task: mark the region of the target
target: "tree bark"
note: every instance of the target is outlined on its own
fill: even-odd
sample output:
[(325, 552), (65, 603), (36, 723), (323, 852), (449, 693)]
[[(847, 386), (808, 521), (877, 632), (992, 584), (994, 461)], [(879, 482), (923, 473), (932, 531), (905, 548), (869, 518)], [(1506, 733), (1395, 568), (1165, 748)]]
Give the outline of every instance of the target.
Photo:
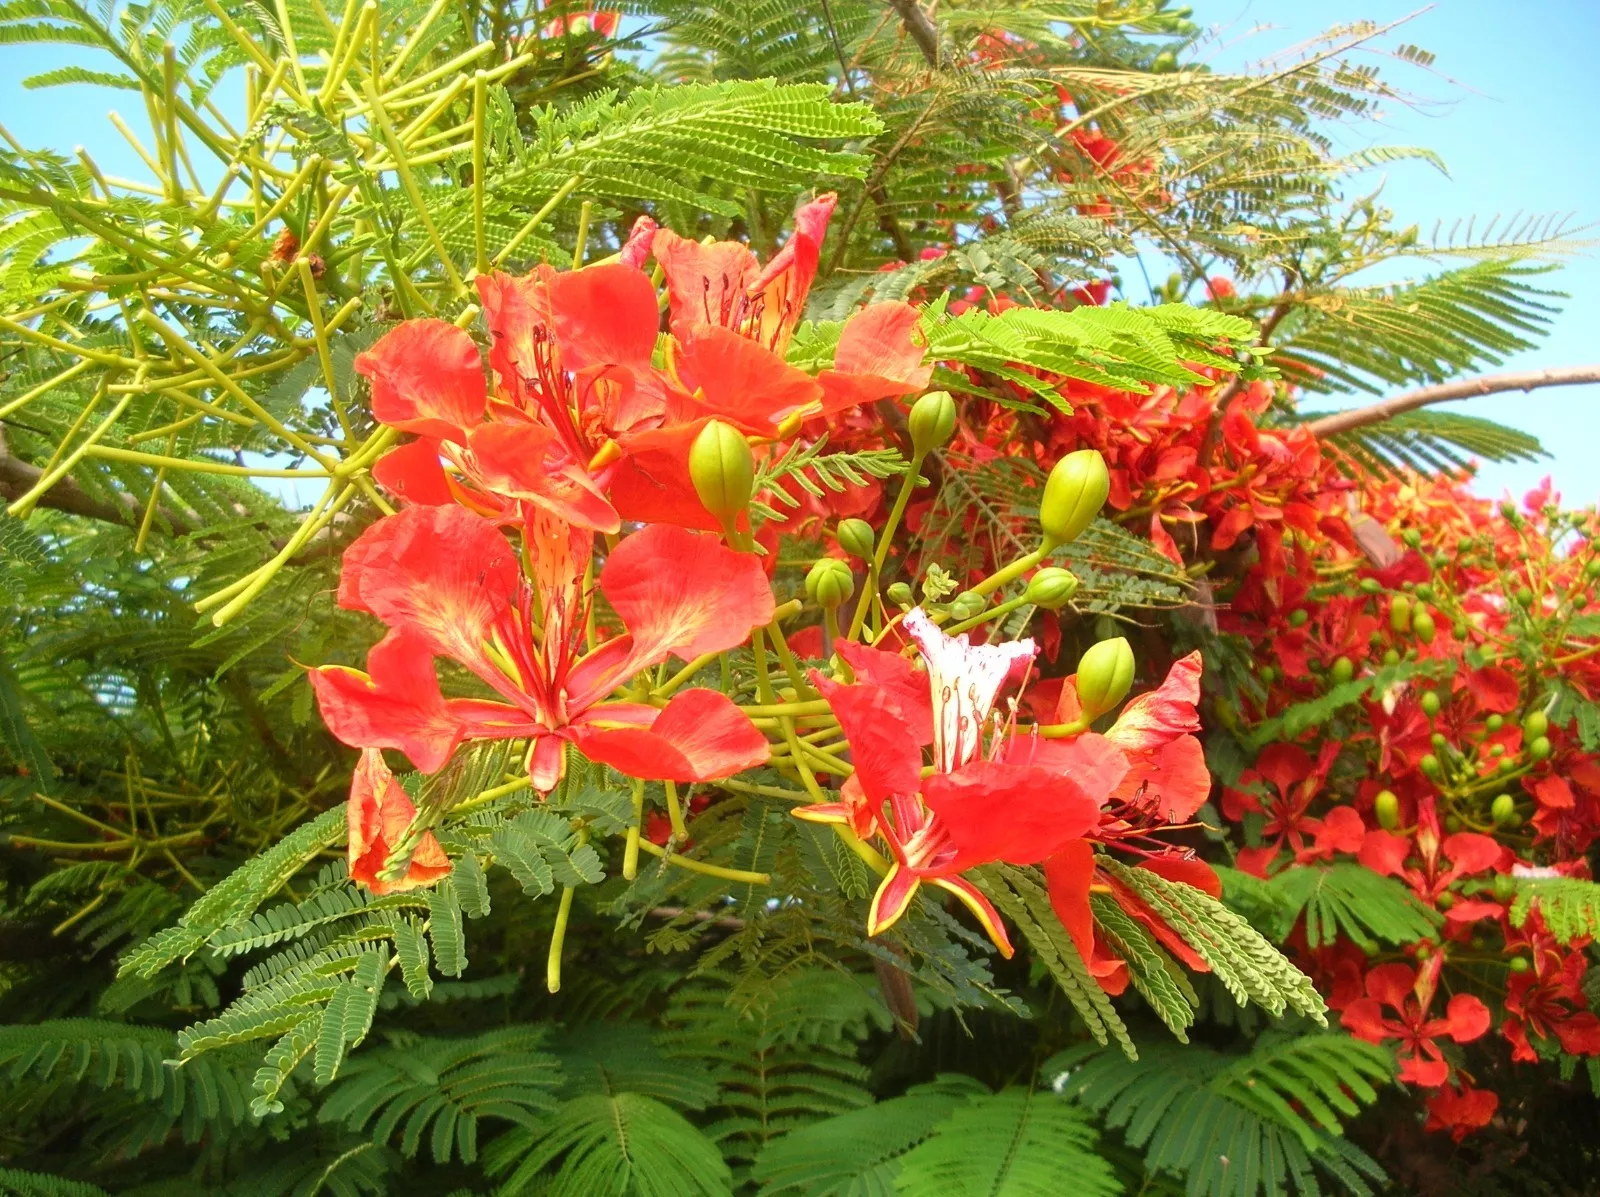
[(929, 65), (937, 69), (940, 65), (938, 28), (916, 0), (888, 0), (889, 4), (900, 17), (906, 31), (919, 48)]
[(1544, 387), (1600, 383), (1600, 364), (1485, 375), (1417, 389), (1368, 406), (1332, 414), (1310, 422), (1306, 427), (1320, 438), (1382, 422), (1400, 414), (1436, 403), (1511, 391), (1527, 392)]

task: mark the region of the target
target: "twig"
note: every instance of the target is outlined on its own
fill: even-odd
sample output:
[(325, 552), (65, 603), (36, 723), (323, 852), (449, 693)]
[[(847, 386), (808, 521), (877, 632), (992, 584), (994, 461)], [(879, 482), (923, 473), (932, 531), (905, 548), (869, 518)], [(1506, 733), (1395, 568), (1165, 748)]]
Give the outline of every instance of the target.
[(1546, 387), (1600, 383), (1600, 364), (1485, 375), (1417, 389), (1371, 405), (1325, 416), (1306, 425), (1316, 436), (1325, 437), (1382, 422), (1400, 414), (1436, 403), (1511, 391), (1527, 392)]

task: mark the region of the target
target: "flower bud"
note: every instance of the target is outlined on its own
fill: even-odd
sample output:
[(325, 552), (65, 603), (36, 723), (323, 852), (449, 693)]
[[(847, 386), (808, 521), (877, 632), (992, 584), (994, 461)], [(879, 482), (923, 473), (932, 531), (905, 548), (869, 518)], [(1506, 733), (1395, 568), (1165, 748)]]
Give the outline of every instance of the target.
[(1439, 759), (1434, 754), (1430, 753), (1421, 757), (1419, 761), (1419, 767), (1424, 774), (1431, 779), (1436, 779), (1441, 775), (1442, 769)]
[(891, 584), (885, 591), (887, 598), (898, 607), (909, 608), (913, 601), (913, 591), (910, 585), (901, 581)]
[(840, 521), (837, 528), (837, 540), (841, 548), (856, 557), (863, 559), (872, 558), (875, 546), (875, 534), (870, 524), (858, 518), (851, 518)]
[(1086, 449), (1070, 453), (1057, 462), (1047, 479), (1040, 502), (1040, 522), (1047, 548), (1072, 542), (1088, 527), (1103, 506), (1109, 494), (1110, 480), (1105, 460), (1097, 450)]
[(1136, 661), (1127, 638), (1117, 637), (1099, 642), (1085, 652), (1079, 662), (1075, 681), (1077, 695), (1085, 717), (1091, 721), (1116, 706), (1126, 695), (1133, 681)]
[(1419, 700), (1423, 713), (1430, 718), (1436, 716), (1441, 708), (1441, 702), (1438, 694), (1432, 691), (1424, 691)]
[(1545, 736), (1549, 726), (1548, 716), (1541, 710), (1536, 710), (1529, 713), (1524, 719), (1522, 725), (1524, 737), (1530, 740)]
[(1412, 604), (1408, 596), (1401, 594), (1395, 596), (1391, 602), (1389, 618), (1391, 629), (1396, 632), (1403, 633), (1411, 628)]
[(689, 471), (696, 493), (704, 507), (720, 521), (730, 524), (747, 508), (753, 490), (754, 474), (753, 455), (744, 435), (730, 425), (714, 419), (708, 422), (694, 441), (689, 454)]
[(1069, 570), (1054, 566), (1041, 569), (1030, 579), (1024, 597), (1027, 603), (1049, 611), (1059, 610), (1071, 600), (1079, 586), (1079, 579)]
[(1419, 606), (1414, 612), (1411, 622), (1411, 629), (1416, 638), (1424, 644), (1431, 644), (1435, 638), (1436, 632), (1436, 624), (1431, 615), (1424, 609)]
[(970, 619), (982, 612), (988, 604), (986, 598), (971, 591), (963, 591), (952, 599), (949, 608), (951, 618), (959, 622)]
[(836, 609), (852, 596), (854, 586), (852, 572), (846, 563), (838, 559), (825, 557), (816, 562), (805, 577), (805, 588), (808, 598), (827, 609)]
[(957, 414), (954, 398), (947, 391), (934, 391), (923, 395), (912, 405), (908, 419), (908, 428), (911, 436), (914, 454), (919, 457), (943, 446), (954, 432)]
[(1376, 820), (1381, 828), (1392, 831), (1398, 826), (1400, 815), (1399, 801), (1397, 795), (1387, 789), (1379, 792), (1374, 799), (1374, 813)]
[(1509, 873), (1498, 873), (1495, 877), (1493, 883), (1493, 890), (1496, 900), (1503, 903), (1512, 901), (1516, 893), (1516, 885), (1515, 878)]
[(1354, 673), (1354, 663), (1348, 656), (1341, 656), (1334, 661), (1330, 671), (1330, 677), (1334, 684), (1342, 684), (1352, 680)]
[(1518, 816), (1514, 800), (1509, 793), (1501, 793), (1495, 797), (1491, 805), (1491, 815), (1496, 825), (1503, 827), (1513, 826), (1518, 822)]
[(1545, 760), (1551, 755), (1552, 749), (1551, 741), (1545, 736), (1538, 736), (1528, 744), (1527, 751), (1530, 758), (1536, 762)]

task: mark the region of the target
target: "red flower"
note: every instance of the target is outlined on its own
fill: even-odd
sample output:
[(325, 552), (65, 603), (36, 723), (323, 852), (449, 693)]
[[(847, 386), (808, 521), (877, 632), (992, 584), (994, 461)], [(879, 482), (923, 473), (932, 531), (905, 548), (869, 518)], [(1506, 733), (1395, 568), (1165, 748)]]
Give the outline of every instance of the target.
[(1499, 1095), (1493, 1091), (1477, 1089), (1465, 1085), (1459, 1089), (1447, 1086), (1430, 1095), (1426, 1103), (1428, 1118), (1424, 1129), (1428, 1131), (1448, 1130), (1453, 1140), (1459, 1144), (1469, 1134), (1488, 1125), (1499, 1106)]
[(1307, 814), (1312, 803), (1320, 794), (1330, 768), (1339, 753), (1338, 743), (1325, 743), (1315, 761), (1297, 744), (1273, 743), (1262, 751), (1254, 768), (1240, 776), (1243, 783), (1266, 781), (1276, 792), (1263, 799), (1246, 790), (1227, 789), (1223, 802), (1224, 813), (1231, 819), (1240, 820), (1247, 811), (1262, 811), (1268, 816), (1262, 830), (1263, 846), (1241, 849), (1237, 862), (1239, 869), (1264, 877), (1285, 846), (1292, 850), (1296, 864), (1331, 858), (1336, 851), (1357, 852), (1362, 844), (1365, 828), (1358, 813), (1349, 806), (1335, 807), (1323, 820)]
[(1523, 943), (1507, 942), (1508, 954), (1525, 948), (1531, 955), (1531, 968), (1525, 972), (1508, 974), (1505, 1008), (1507, 1016), (1500, 1030), (1513, 1048), (1513, 1060), (1535, 1064), (1540, 1057), (1528, 1038), (1530, 1033), (1544, 1040), (1556, 1039), (1562, 1050), (1572, 1055), (1600, 1056), (1600, 1017), (1589, 1011), (1581, 983), (1588, 964), (1580, 941), (1564, 950), (1544, 928), (1541, 920), (1531, 918)]
[[(1478, 998), (1461, 993), (1450, 998), (1443, 1018), (1428, 1018), (1444, 956), (1437, 952), (1418, 971), (1400, 962), (1375, 967), (1367, 976), (1365, 997), (1351, 1002), (1342, 1013), (1342, 1025), (1353, 1035), (1373, 1043), (1398, 1040), (1399, 1080), (1431, 1088), (1445, 1084), (1450, 1069), (1436, 1041), (1447, 1036), (1459, 1044), (1475, 1040), (1489, 1030), (1490, 1013)], [(1385, 1015), (1385, 1006), (1394, 1013)]]
[[(1367, 831), (1358, 855), (1362, 864), (1378, 873), (1399, 878), (1430, 905), (1436, 904), (1440, 896), (1462, 877), (1502, 867), (1508, 856), (1506, 849), (1490, 836), (1468, 832), (1457, 832), (1441, 840), (1435, 802), (1430, 794), (1418, 802), (1418, 822), (1414, 839), (1377, 829)], [(1498, 917), (1503, 911), (1503, 905), (1481, 899), (1459, 899), (1451, 907), (1445, 916), (1453, 922), (1468, 922), (1487, 917)], [(1417, 865), (1406, 864), (1415, 853)]]
[[(426, 772), (438, 769), (463, 739), (532, 738), (528, 766), (536, 788), (546, 793), (563, 774), (562, 742), (635, 777), (689, 782), (725, 777), (766, 760), (767, 741), (725, 695), (709, 690), (683, 690), (661, 708), (606, 697), (642, 670), (675, 655), (685, 661), (742, 644), (751, 629), (772, 619), (773, 599), (757, 557), (733, 552), (712, 539), (667, 526), (652, 526), (621, 541), (601, 572), (599, 587), (628, 632), (581, 652), (588, 596), (580, 593), (575, 561), (588, 556), (588, 538), (553, 523), (535, 525), (537, 581), (531, 586), (517, 568), (515, 551), (491, 522), (456, 507), (414, 507), (374, 524), (346, 551), (339, 595), (341, 606), (376, 615), (391, 631), (369, 656), (369, 673), (332, 665), (311, 671), (325, 722), (338, 738), (357, 747), (398, 747)], [(506, 701), (442, 698), (432, 665), (435, 657), (451, 659), (475, 674)]]
[(379, 875), (391, 851), (402, 840), (415, 815), (415, 806), (376, 748), (366, 748), (353, 774), (347, 809), (348, 860), (350, 877), (367, 885), (377, 896), (431, 885), (450, 873), (452, 865), (432, 831), (423, 831), (402, 878), (384, 882)]

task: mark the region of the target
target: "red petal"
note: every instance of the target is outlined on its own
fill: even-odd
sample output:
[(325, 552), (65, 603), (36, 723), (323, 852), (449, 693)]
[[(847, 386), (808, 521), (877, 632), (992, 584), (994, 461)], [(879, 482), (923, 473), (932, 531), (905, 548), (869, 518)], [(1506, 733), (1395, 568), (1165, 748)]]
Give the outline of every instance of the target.
[(1320, 855), (1330, 855), (1335, 851), (1354, 854), (1359, 852), (1364, 844), (1366, 828), (1359, 814), (1350, 806), (1340, 806), (1331, 810), (1321, 823), (1315, 834), (1316, 851)]
[(603, 704), (589, 710), (583, 723), (572, 728), (573, 739), (585, 756), (639, 779), (702, 782), (725, 778), (767, 762), (770, 752), (766, 738), (730, 700), (718, 691), (691, 688), (675, 695), (647, 727), (608, 729), (594, 725), (606, 720), (609, 708)]
[(686, 662), (707, 653), (731, 649), (745, 642), (752, 629), (772, 621), (775, 604), (758, 557), (728, 549), (716, 538), (665, 525), (653, 525), (624, 539), (610, 556), (601, 573), (600, 588), (628, 630), (637, 667), (654, 664), (674, 653)]
[(1412, 996), (1417, 980), (1417, 972), (1404, 963), (1397, 962), (1374, 967), (1367, 975), (1366, 990), (1369, 997), (1382, 1002), (1398, 1010), (1403, 1010), (1408, 999)]
[(670, 328), (679, 336), (695, 324), (713, 324), (730, 327), (745, 311), (747, 288), (759, 272), (759, 264), (753, 253), (742, 243), (726, 241), (706, 245), (661, 228), (654, 236), (652, 252), (663, 269), (669, 297)]
[(554, 330), (561, 352), (561, 365), (569, 371), (597, 365), (620, 365), (635, 368), (648, 368), (655, 347), (659, 321), (655, 290), (646, 272), (619, 262), (590, 266), (579, 270), (554, 274), (546, 283)]
[(1197, 650), (1174, 664), (1160, 686), (1155, 690), (1139, 695), (1128, 703), (1106, 737), (1126, 749), (1149, 749), (1159, 747), (1182, 735), (1200, 731), (1200, 723), (1195, 708), (1200, 696), (1201, 654)]
[(468, 334), (445, 320), (433, 319), (406, 320), (355, 359), (355, 370), (371, 381), (371, 410), (375, 419), (399, 430), (437, 437), (461, 438), (461, 429), (474, 425), (483, 419), (487, 391), (482, 362), (477, 347)]
[(1568, 782), (1563, 778), (1553, 775), (1541, 779), (1532, 785), (1534, 796), (1542, 807), (1552, 809), (1573, 809), (1576, 804), (1576, 798)]
[(1195, 856), (1155, 856), (1142, 862), (1140, 866), (1168, 880), (1196, 888), (1219, 900), (1222, 896), (1222, 886), (1220, 878), (1209, 864)]
[(1465, 677), (1466, 688), (1481, 713), (1497, 713), (1504, 714), (1515, 710), (1520, 700), (1521, 688), (1516, 678), (1504, 669), (1494, 666), (1468, 671)]
[(1118, 792), (1129, 770), (1129, 757), (1107, 738), (1094, 733), (1087, 733), (1068, 739), (1047, 740), (1039, 737), (1019, 736), (1008, 742), (1004, 759), (1007, 764), (1018, 766), (1036, 766), (1071, 781), (1074, 787), (1092, 797), (1099, 804)]
[(1590, 1056), (1600, 1055), (1600, 1020), (1594, 1013), (1582, 1012), (1562, 1021), (1554, 1023), (1552, 1028), (1564, 1051), (1570, 1054)]
[(619, 260), (626, 265), (637, 268), (642, 268), (650, 257), (651, 246), (658, 228), (656, 221), (648, 215), (641, 215), (636, 219), (624, 244), (618, 255)]
[(455, 502), (439, 454), (438, 442), (427, 437), (389, 450), (372, 468), (373, 476), (385, 489), (408, 503), (436, 506)]
[(631, 433), (618, 438), (625, 457), (615, 465), (608, 488), (610, 500), (623, 520), (670, 524), (680, 527), (715, 531), (721, 526), (699, 501), (688, 471), (688, 451), (705, 424), (704, 418), (687, 423)]
[(1087, 962), (1093, 957), (1095, 947), (1094, 926), (1090, 901), (1090, 890), (1095, 871), (1093, 846), (1087, 841), (1081, 839), (1063, 845), (1043, 863), (1052, 908), (1069, 935), (1082, 958)]
[(1081, 788), (1075, 780), (1035, 766), (1019, 766), (976, 758), (952, 773), (934, 773), (923, 781), (923, 797), (955, 851), (955, 858), (942, 867), (953, 872), (997, 860), (1026, 865), (1043, 860), (1099, 826), (1101, 801)]
[(1311, 758), (1305, 750), (1297, 745), (1285, 743), (1274, 743), (1263, 749), (1256, 762), (1255, 771), (1265, 780), (1277, 788), (1282, 795), (1287, 796), (1293, 787), (1312, 773), (1314, 766)]
[(524, 403), (531, 397), (526, 379), (539, 377), (538, 347), (547, 340), (552, 319), (546, 282), (555, 272), (545, 265), (529, 276), (515, 277), (497, 271), (478, 276), (476, 284), (484, 311), (484, 321), (492, 336), (488, 362), (498, 376), (502, 394), (519, 403)]
[(1004, 958), (1010, 959), (1015, 953), (1004, 924), (999, 915), (985, 895), (969, 882), (959, 877), (932, 878), (931, 883), (951, 893), (964, 903), (979, 921)]
[(810, 286), (816, 272), (822, 243), (837, 197), (831, 191), (804, 205), (794, 213), (794, 230), (784, 245), (747, 289), (747, 294), (756, 302), (755, 311), (759, 318), (759, 328), (754, 331), (762, 342), (780, 349), (786, 344), (790, 332), (803, 313)]
[(1459, 1143), (1472, 1131), (1483, 1128), (1489, 1124), (1498, 1108), (1500, 1096), (1492, 1091), (1467, 1087), (1458, 1092), (1447, 1087), (1432, 1095), (1427, 1102), (1428, 1120), (1424, 1128), (1426, 1131), (1449, 1130), (1454, 1140)]
[(855, 779), (875, 813), (893, 795), (914, 795), (920, 790), (922, 758), (919, 739), (888, 694), (865, 685), (841, 685), (814, 671), (810, 678), (829, 703), (849, 743)]
[(899, 711), (901, 720), (923, 746), (932, 742), (932, 711), (929, 675), (902, 655), (840, 639), (834, 648), (851, 668), (858, 683), (882, 692)]
[(1341, 1026), (1352, 1035), (1372, 1043), (1379, 1043), (1399, 1030), (1385, 1018), (1382, 1007), (1378, 1000), (1370, 997), (1362, 997), (1350, 1002), (1341, 1014)]
[(493, 423), (480, 426), (469, 434), (472, 465), (478, 481), (487, 489), (510, 498), (528, 500), (573, 525), (609, 534), (617, 532), (621, 526), (619, 516), (581, 463), (573, 461), (559, 436), (545, 425), (530, 423)]
[(1499, 865), (1506, 852), (1500, 843), (1490, 836), (1468, 832), (1458, 832), (1446, 837), (1441, 846), (1442, 853), (1452, 864), (1449, 874), (1452, 878), (1493, 868)]
[(1359, 851), (1360, 864), (1378, 873), (1390, 876), (1398, 875), (1403, 872), (1406, 860), (1411, 853), (1412, 845), (1408, 838), (1377, 829), (1367, 831)]
[(1490, 1011), (1478, 997), (1465, 994), (1457, 994), (1450, 999), (1447, 1008), (1445, 1033), (1457, 1042), (1462, 1043), (1477, 1039), (1488, 1031), (1491, 1021)]
[(790, 365), (766, 347), (718, 325), (698, 325), (680, 335), (681, 347), (672, 361), (678, 377), (695, 395), (694, 411), (721, 419), (749, 433), (770, 436), (787, 415), (816, 404), (822, 397), (821, 387), (810, 375)]
[(521, 576), (514, 549), (491, 521), (457, 507), (409, 507), (369, 527), (345, 552), (339, 591), (340, 606), (373, 614), (390, 627), (416, 633), (432, 655), (451, 658), (481, 674), (494, 669), (485, 662), (483, 647), (494, 624), (513, 607)]
[[(1449, 1075), (1449, 1067), (1442, 1058), (1430, 1058), (1419, 1053), (1407, 1056), (1402, 1052), (1400, 1056), (1400, 1067), (1396, 1078), (1403, 1083), (1412, 1084), (1427, 1088), (1437, 1087), (1445, 1083)], [(1431, 1047), (1431, 1043), (1422, 1047), (1423, 1052)]]
[(421, 771), (432, 772), (443, 766), (464, 738), (516, 738), (531, 734), (539, 726), (510, 705), (472, 700), (446, 700), (441, 696), (429, 647), (415, 634), (397, 629), (373, 648), (367, 657), (370, 674), (340, 666), (327, 666), (309, 671), (324, 722), (335, 737), (351, 746), (365, 748), (393, 748), (404, 752)]
[(1212, 780), (1206, 763), (1203, 746), (1194, 735), (1182, 735), (1154, 752), (1129, 753), (1130, 770), (1117, 789), (1117, 796), (1133, 801), (1143, 791), (1143, 804), (1159, 818), (1174, 823), (1188, 820), (1203, 806), (1210, 794)]
[(347, 811), (349, 875), (378, 895), (409, 890), (433, 884), (451, 872), (452, 864), (432, 832), (424, 832), (414, 851), (404, 877), (388, 883), (377, 878), (393, 846), (402, 839), (415, 814), (415, 807), (376, 749), (366, 749), (353, 775)]

